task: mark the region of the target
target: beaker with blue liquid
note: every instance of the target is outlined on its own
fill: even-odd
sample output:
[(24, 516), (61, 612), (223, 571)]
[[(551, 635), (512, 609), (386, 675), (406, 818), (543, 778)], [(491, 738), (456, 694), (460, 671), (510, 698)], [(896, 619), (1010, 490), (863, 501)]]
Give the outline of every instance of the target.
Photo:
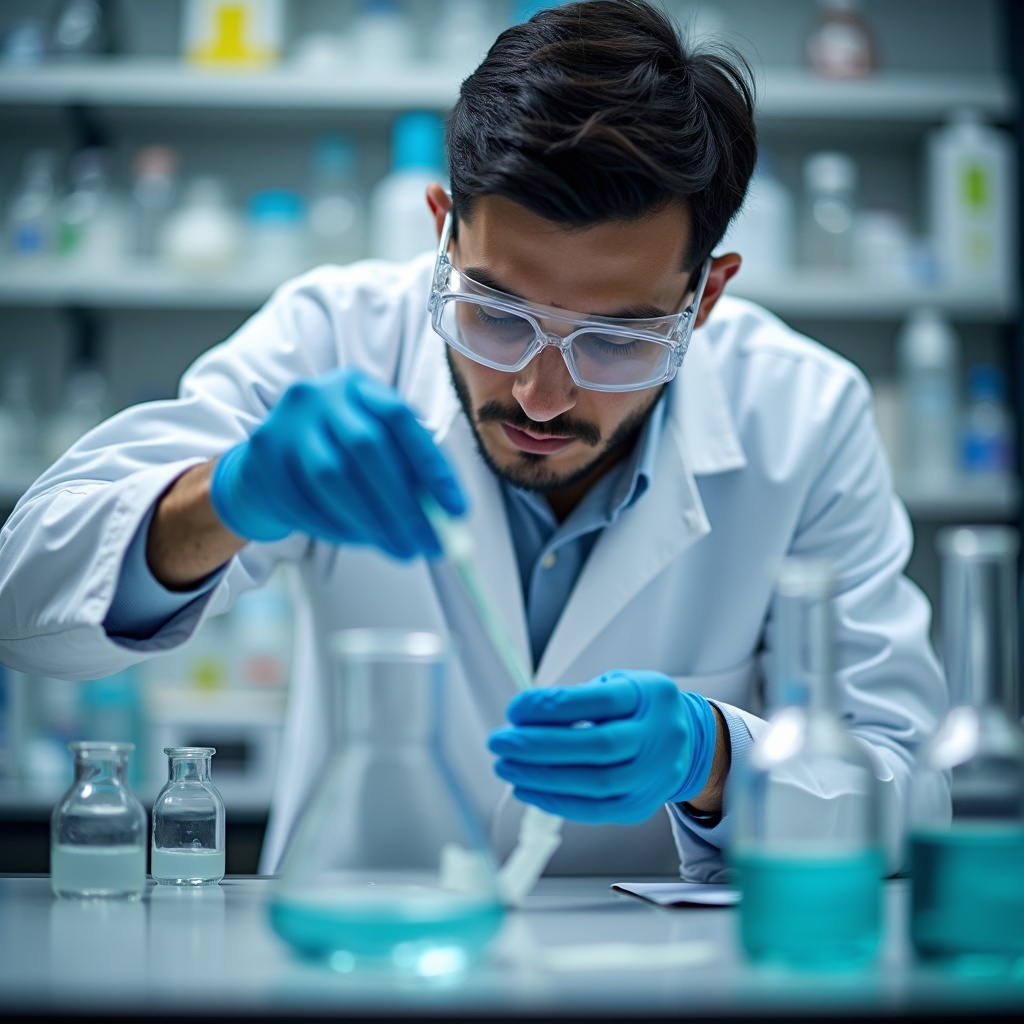
[[(767, 637), (772, 666), (766, 694), (771, 718), (751, 750), (748, 769), (730, 785), (734, 833), (729, 856), (741, 894), (738, 918), (741, 945), (751, 962), (810, 970), (848, 969), (869, 963), (879, 950), (882, 926), (882, 881), (886, 867), (881, 834), (879, 785), (869, 755), (844, 728), (836, 709), (833, 626), (835, 581), (831, 566), (818, 560), (788, 559), (782, 567)], [(822, 799), (828, 800), (829, 815), (822, 814)]]
[(448, 652), (446, 642), (435, 633), (405, 630), (361, 629), (340, 632), (334, 639), (334, 739), (331, 761), (299, 824), (269, 908), (273, 929), (300, 954), (325, 961), (339, 971), (365, 966), (396, 968), (422, 974), (439, 974), (459, 970), (476, 960), (500, 928), (503, 916), (494, 864), (482, 831), (445, 760), (441, 743), (441, 715)]
[(969, 973), (1002, 971), (1024, 961), (1024, 731), (1020, 726), (1018, 704), (1017, 533), (1008, 527), (953, 527), (937, 537), (942, 566), (941, 601), (943, 652), (952, 708), (922, 753), (913, 778), (910, 839), (911, 889), (910, 939), (919, 956)]

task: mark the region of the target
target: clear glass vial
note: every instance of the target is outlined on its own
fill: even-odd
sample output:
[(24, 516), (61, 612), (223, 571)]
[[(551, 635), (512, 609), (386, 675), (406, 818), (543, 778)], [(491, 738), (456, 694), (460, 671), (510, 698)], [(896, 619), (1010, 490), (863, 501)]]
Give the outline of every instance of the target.
[(994, 527), (952, 528), (939, 534), (943, 654), (953, 707), (919, 759), (913, 781), (910, 836), (911, 894), (910, 935), (918, 955), (969, 971), (1001, 970), (1024, 960), (1024, 734), (1018, 716), (1017, 601), (1019, 536), (1014, 529)]
[[(830, 565), (819, 561), (790, 559), (782, 566), (769, 638), (773, 666), (768, 695), (771, 718), (752, 748), (747, 771), (736, 780), (731, 792), (734, 835), (730, 858), (742, 896), (738, 915), (741, 944), (751, 961), (804, 969), (844, 969), (871, 961), (880, 946), (885, 859), (880, 830), (880, 798), (877, 779), (867, 752), (844, 729), (836, 709), (833, 653), (834, 579)], [(822, 824), (821, 797), (829, 799), (832, 820), (826, 830)]]
[(303, 955), (324, 959), (338, 971), (348, 971), (361, 964), (393, 967), (413, 973), (436, 975), (460, 970), (475, 959), (498, 930), (503, 917), (494, 867), (482, 830), (443, 757), (440, 740), (441, 703), (448, 647), (439, 635), (425, 632), (361, 629), (338, 633), (333, 650), (338, 679), (335, 690), (333, 758), (304, 814), (282, 867), (282, 877), (270, 905), (271, 924), (280, 936)]
[(131, 791), (126, 780), (128, 758), (135, 746), (130, 743), (96, 742), (74, 742), (68, 745), (74, 756), (74, 781), (55, 807), (51, 817), (51, 885), (55, 895), (69, 897), (103, 897), (137, 899), (145, 888), (145, 849), (146, 815), (142, 806)]
[(152, 821), (151, 869), (154, 880), (160, 884), (186, 886), (217, 885), (225, 875), (225, 807), (221, 797), (211, 780), (211, 760), (216, 748), (204, 747), (169, 747), (164, 749), (169, 761), (169, 779), (154, 803)]

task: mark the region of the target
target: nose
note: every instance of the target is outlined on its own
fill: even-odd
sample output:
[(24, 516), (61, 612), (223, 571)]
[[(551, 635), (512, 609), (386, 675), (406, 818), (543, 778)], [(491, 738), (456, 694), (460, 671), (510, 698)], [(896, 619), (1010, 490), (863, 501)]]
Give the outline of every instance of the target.
[(513, 396), (528, 417), (537, 422), (545, 422), (551, 420), (575, 407), (578, 397), (578, 389), (569, 372), (561, 352), (554, 344), (545, 347), (516, 375), (512, 390)]

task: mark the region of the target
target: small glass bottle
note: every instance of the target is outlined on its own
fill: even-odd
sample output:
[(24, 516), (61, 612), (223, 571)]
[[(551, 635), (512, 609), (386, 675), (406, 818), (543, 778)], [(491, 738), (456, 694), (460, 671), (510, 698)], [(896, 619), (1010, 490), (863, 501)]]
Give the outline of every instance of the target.
[(804, 266), (813, 271), (846, 272), (853, 267), (853, 232), (858, 171), (856, 163), (845, 153), (825, 151), (808, 155), (803, 167), (804, 194), (800, 225), (801, 258)]
[(277, 934), (303, 955), (323, 959), (338, 971), (348, 971), (360, 964), (384, 964), (414, 973), (445, 974), (468, 966), (497, 932), (503, 918), (494, 866), (481, 829), (442, 754), (440, 732), (447, 649), (440, 635), (417, 631), (356, 629), (339, 633), (333, 649), (341, 687), (334, 711), (335, 753), (305, 811), (283, 865), (281, 880), (270, 905), (270, 920)]
[(218, 884), (225, 875), (225, 807), (220, 794), (211, 781), (211, 760), (216, 751), (210, 747), (164, 747), (169, 763), (169, 779), (153, 805), (152, 827), (151, 871), (155, 881), (164, 885), (205, 886)]
[(145, 888), (145, 849), (146, 813), (126, 782), (128, 756), (135, 749), (132, 743), (92, 742), (74, 742), (68, 745), (75, 757), (73, 783), (55, 807), (51, 819), (51, 885), (55, 895), (73, 897), (107, 897), (137, 899)]
[(913, 780), (910, 841), (911, 885), (910, 939), (920, 956), (970, 970), (1001, 969), (1024, 957), (1024, 737), (1017, 711), (1017, 558), (1019, 539), (1015, 529), (996, 527), (950, 528), (937, 538), (942, 564), (941, 602), (944, 659), (953, 707), (920, 757)]
[[(833, 571), (820, 561), (790, 559), (784, 564), (777, 588), (776, 608), (770, 638), (774, 664), (769, 694), (770, 718), (767, 729), (751, 750), (748, 771), (737, 779), (732, 795), (734, 839), (730, 857), (742, 895), (739, 912), (740, 939), (746, 954), (756, 962), (812, 969), (848, 968), (870, 961), (880, 946), (882, 910), (882, 878), (886, 869), (881, 839), (878, 783), (869, 756), (844, 729), (836, 710), (833, 657)], [(819, 801), (828, 796), (832, 819), (825, 833)]]

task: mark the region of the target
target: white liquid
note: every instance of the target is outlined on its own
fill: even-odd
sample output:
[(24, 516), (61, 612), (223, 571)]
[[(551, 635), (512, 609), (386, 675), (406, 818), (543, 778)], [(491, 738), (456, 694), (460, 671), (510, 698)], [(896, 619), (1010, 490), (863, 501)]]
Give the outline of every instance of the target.
[(215, 883), (225, 875), (225, 854), (223, 850), (219, 851), (203, 849), (196, 850), (182, 849), (162, 849), (153, 847), (151, 852), (152, 868), (152, 876), (159, 882), (176, 882), (183, 881), (187, 884)]
[(103, 896), (139, 896), (145, 888), (145, 849), (141, 846), (112, 846), (108, 847), (57, 845), (51, 848), (51, 887), (56, 895)]

